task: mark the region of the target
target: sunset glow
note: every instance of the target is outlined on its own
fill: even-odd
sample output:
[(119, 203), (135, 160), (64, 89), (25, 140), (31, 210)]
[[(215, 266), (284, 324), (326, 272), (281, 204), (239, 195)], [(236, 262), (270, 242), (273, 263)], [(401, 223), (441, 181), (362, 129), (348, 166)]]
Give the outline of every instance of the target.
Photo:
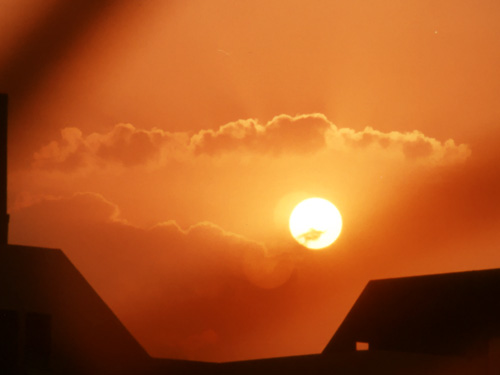
[[(3, 0), (0, 6), (0, 92), (9, 94), (8, 181), (9, 242), (61, 249), (123, 323), (152, 356), (217, 362), (321, 352), (365, 285), (372, 279), (500, 267), (500, 108), (497, 97), (500, 92), (500, 1), (338, 0), (169, 1)], [(310, 197), (324, 197), (342, 212), (319, 213), (300, 209), (290, 217), (295, 205)]]

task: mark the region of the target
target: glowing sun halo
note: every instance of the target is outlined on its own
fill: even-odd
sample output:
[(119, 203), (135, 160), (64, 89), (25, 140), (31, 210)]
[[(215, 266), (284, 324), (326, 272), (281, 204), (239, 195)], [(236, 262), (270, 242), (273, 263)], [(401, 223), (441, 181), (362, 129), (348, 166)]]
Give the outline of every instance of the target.
[(327, 247), (337, 239), (340, 234), (342, 226), (342, 219), (339, 211), (332, 203), (325, 199), (319, 198), (309, 198), (299, 203), (293, 210), (290, 216), (289, 222), (289, 226), (292, 236), (302, 245), (310, 249), (321, 249)]

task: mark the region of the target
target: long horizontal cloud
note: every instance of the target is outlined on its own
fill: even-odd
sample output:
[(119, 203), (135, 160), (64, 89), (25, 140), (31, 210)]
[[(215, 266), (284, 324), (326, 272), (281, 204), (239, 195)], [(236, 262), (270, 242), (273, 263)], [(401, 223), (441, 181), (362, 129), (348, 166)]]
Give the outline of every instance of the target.
[(67, 170), (74, 170), (80, 167), (106, 165), (112, 163), (128, 167), (147, 164), (161, 165), (169, 160), (190, 158), (199, 155), (220, 155), (240, 151), (259, 155), (310, 154), (324, 150), (347, 152), (351, 151), (370, 150), (395, 154), (411, 160), (424, 160), (442, 163), (453, 162), (466, 159), (471, 152), (466, 145), (457, 145), (452, 139), (442, 142), (416, 131), (408, 133), (394, 132), (385, 133), (368, 127), (361, 131), (348, 128), (338, 128), (322, 114), (311, 114), (298, 116), (280, 115), (263, 124), (254, 119), (240, 120), (223, 125), (217, 130), (202, 130), (191, 136), (186, 133), (171, 133), (158, 129), (146, 130), (138, 129), (130, 124), (118, 124), (108, 133), (93, 133), (85, 137), (78, 128), (66, 128), (61, 131), (61, 139), (45, 146), (34, 155), (35, 165), (40, 167)]

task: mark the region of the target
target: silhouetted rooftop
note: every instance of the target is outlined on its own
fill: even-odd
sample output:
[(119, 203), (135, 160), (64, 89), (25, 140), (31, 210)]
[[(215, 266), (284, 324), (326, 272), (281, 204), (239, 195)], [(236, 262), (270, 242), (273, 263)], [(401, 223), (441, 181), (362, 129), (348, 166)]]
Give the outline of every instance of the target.
[(356, 342), (368, 343), (370, 350), (382, 350), (449, 355), (465, 355), (487, 351), (488, 341), (495, 337), (500, 337), (500, 268), (491, 270), (473, 271), (370, 281), (323, 352), (325, 354), (348, 350), (355, 350)]

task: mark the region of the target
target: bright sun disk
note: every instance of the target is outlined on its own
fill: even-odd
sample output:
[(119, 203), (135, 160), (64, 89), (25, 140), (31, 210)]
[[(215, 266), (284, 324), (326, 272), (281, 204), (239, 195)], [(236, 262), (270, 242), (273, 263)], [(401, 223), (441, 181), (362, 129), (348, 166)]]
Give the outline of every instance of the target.
[(309, 198), (299, 203), (293, 210), (290, 216), (289, 222), (289, 226), (292, 236), (302, 245), (310, 249), (322, 249), (332, 244), (339, 237), (342, 227), (342, 219), (339, 211), (332, 203), (325, 199), (321, 198)]

